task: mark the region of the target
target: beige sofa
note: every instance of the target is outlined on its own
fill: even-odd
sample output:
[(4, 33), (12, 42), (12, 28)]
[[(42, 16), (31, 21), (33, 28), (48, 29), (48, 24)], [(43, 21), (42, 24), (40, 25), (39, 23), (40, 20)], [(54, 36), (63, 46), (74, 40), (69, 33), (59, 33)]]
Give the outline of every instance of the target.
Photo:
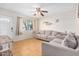
[[(62, 33), (62, 32), (58, 32), (58, 31), (35, 31), (33, 34), (35, 38), (41, 39), (41, 40), (49, 41), (49, 42), (44, 42), (44, 43), (42, 43), (42, 54), (43, 56), (79, 56), (79, 36), (78, 35), (75, 35), (75, 37), (74, 36), (72, 33), (70, 34), (69, 33)], [(75, 46), (77, 46), (77, 48), (76, 49), (74, 49)], [(75, 37), (77, 38), (77, 42), (76, 42)], [(78, 44), (77, 43), (78, 43)], [(77, 44), (77, 45), (76, 45)]]
[(33, 37), (36, 38), (46, 41), (50, 41), (54, 39), (55, 38), (57, 38), (64, 39), (64, 38), (67, 34), (61, 32), (53, 31), (34, 31), (33, 33)]
[[(63, 39), (63, 40), (58, 38), (56, 38), (49, 42), (44, 42), (42, 45), (42, 55), (45, 56), (79, 56), (79, 36), (76, 36), (78, 44), (77, 48), (75, 49), (71, 48), (73, 46), (74, 43), (73, 36), (72, 37), (68, 35)], [(70, 42), (66, 44), (64, 42), (66, 41), (63, 41), (67, 39), (72, 40), (73, 40), (73, 43), (72, 44), (70, 43)], [(70, 44), (72, 45), (69, 45), (72, 46), (70, 47), (67, 46), (67, 45)], [(72, 42), (72, 41), (71, 40), (71, 42)]]

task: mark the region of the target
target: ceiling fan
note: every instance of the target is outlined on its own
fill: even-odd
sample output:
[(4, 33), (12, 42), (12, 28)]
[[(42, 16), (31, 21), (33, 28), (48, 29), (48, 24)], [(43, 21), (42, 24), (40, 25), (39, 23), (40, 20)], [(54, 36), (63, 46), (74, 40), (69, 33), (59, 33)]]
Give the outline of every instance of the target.
[(38, 8), (35, 8), (35, 11), (34, 16), (38, 16), (36, 15), (40, 16), (44, 16), (44, 13), (48, 13), (48, 11), (44, 10), (43, 11), (40, 7), (36, 7)]

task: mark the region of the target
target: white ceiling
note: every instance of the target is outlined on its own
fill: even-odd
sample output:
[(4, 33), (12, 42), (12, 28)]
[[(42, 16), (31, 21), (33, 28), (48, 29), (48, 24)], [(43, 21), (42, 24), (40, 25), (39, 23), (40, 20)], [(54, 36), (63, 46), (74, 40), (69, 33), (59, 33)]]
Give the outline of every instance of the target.
[(10, 10), (21, 13), (25, 15), (32, 15), (33, 12), (32, 9), (33, 11), (35, 7), (33, 6), (39, 6), (44, 9), (47, 10), (48, 10), (48, 15), (51, 15), (56, 13), (63, 12), (70, 10), (74, 8), (74, 3), (0, 3), (0, 8), (2, 8)]

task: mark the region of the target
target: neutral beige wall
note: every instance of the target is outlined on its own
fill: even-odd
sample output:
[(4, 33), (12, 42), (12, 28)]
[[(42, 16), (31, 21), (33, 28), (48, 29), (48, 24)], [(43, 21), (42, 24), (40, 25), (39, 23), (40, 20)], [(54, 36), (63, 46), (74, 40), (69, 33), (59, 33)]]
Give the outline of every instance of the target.
[(14, 37), (15, 37), (16, 33), (16, 26), (17, 16), (21, 16), (21, 14), (19, 13), (14, 12), (6, 9), (0, 8), (0, 16), (8, 17), (12, 18), (9, 20), (11, 21), (10, 24), (11, 24), (10, 27), (13, 27), (13, 31), (11, 36)]
[[(74, 6), (73, 4), (73, 9), (71, 10), (69, 10), (63, 13), (64, 12), (61, 12), (55, 15), (50, 16), (52, 17), (48, 16), (50, 17), (45, 17), (41, 19), (40, 20), (40, 24), (39, 29), (42, 30), (54, 30), (62, 32), (66, 32), (64, 31), (71, 32), (69, 31), (74, 32), (78, 34), (79, 34), (79, 18), (77, 17), (77, 13), (78, 9), (77, 8), (77, 4), (75, 4)], [(47, 20), (53, 23), (52, 25), (48, 26), (42, 23)], [(54, 21), (57, 19), (59, 19), (59, 22), (57, 23)]]
[[(26, 32), (26, 34), (20, 35), (16, 35), (16, 31), (18, 31), (17, 27), (18, 28), (18, 26), (17, 25), (19, 24), (17, 24), (19, 19), (17, 21), (17, 15), (19, 17), (23, 16), (23, 15), (12, 11), (0, 8), (0, 16), (4, 16), (11, 17), (11, 21), (10, 19), (11, 23), (11, 27), (15, 28), (13, 30), (13, 35), (12, 36), (15, 41), (21, 40), (24, 39), (31, 38), (32, 36), (32, 32)], [(36, 28), (36, 27), (35, 26), (35, 28)]]

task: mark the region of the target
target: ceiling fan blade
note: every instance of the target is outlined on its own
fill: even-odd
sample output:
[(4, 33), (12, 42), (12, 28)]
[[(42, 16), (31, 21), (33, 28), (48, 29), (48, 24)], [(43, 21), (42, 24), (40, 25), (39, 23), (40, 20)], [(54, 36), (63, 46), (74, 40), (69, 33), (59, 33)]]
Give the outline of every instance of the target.
[(44, 14), (40, 12), (41, 16), (44, 16)]
[(48, 13), (48, 11), (41, 10), (43, 11), (41, 12)]

